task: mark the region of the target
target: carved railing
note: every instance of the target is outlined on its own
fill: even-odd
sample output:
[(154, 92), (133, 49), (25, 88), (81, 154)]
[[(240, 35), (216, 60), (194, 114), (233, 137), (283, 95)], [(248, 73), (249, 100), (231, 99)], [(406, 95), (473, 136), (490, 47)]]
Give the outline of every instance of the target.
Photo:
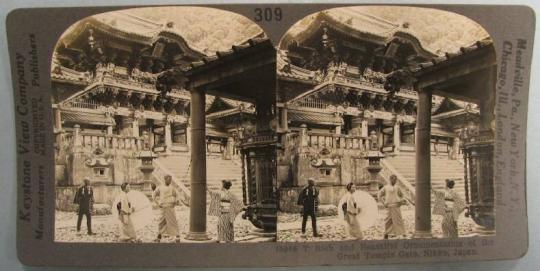
[(80, 97), (77, 98), (72, 100), (65, 103), (63, 106), (68, 107), (79, 108), (94, 109), (98, 109), (100, 106), (101, 105), (97, 102), (90, 99), (87, 99)]
[(401, 189), (403, 193), (406, 200), (413, 205), (415, 205), (415, 189), (413, 185), (401, 174), (388, 162), (384, 159), (381, 159), (380, 163), (383, 169), (380, 171), (380, 175), (388, 184), (391, 175), (395, 175), (397, 178), (397, 184)]
[(214, 141), (210, 140), (211, 141), (207, 141), (206, 146), (207, 150), (207, 154), (220, 154), (224, 152), (225, 148), (224, 144), (223, 143), (218, 141)]
[(274, 144), (276, 143), (278, 138), (276, 134), (274, 133), (263, 133), (254, 135), (247, 136), (241, 140), (241, 146), (252, 145), (257, 145)]
[(98, 147), (108, 149), (137, 150), (142, 150), (144, 145), (144, 140), (140, 137), (113, 135), (98, 133), (79, 132), (75, 132), (70, 136), (64, 136), (65, 140), (70, 140), (75, 148), (96, 148)]
[(310, 97), (306, 97), (304, 98), (303, 98), (297, 102), (296, 103), (298, 106), (311, 108), (324, 109), (325, 109), (330, 105), (327, 103), (322, 99), (314, 98)]
[[(326, 81), (330, 82), (337, 83), (342, 83), (355, 85), (366, 86), (374, 88), (379, 89), (383, 92), (386, 92), (384, 88), (384, 84), (366, 78), (362, 76), (359, 78), (357, 78), (340, 74), (336, 74), (331, 79)], [(399, 92), (395, 94), (398, 96), (403, 96), (409, 98), (417, 98), (417, 93), (413, 90), (409, 88), (401, 88)]]
[(191, 192), (190, 194), (190, 189), (185, 186), (181, 179), (180, 180), (157, 159), (153, 161), (154, 165), (154, 170), (152, 173), (153, 177), (160, 183), (164, 183), (165, 176), (170, 175), (172, 178), (172, 184), (175, 189), (180, 193), (180, 200), (184, 205), (189, 206), (190, 198)]
[(307, 132), (306, 135), (307, 147), (320, 148), (343, 149), (353, 149), (364, 150), (368, 139), (360, 136), (344, 135), (340, 135), (328, 133), (311, 132)]
[[(156, 83), (157, 74), (154, 74), (146, 72), (141, 72), (129, 74), (126, 72), (118, 72), (121, 67), (117, 67), (113, 70), (105, 68), (96, 71), (96, 76), (93, 78), (91, 87), (95, 85), (105, 84), (122, 88), (129, 90), (139, 91), (147, 93), (160, 94), (155, 85)], [(189, 99), (189, 93), (182, 89), (174, 88), (167, 95), (172, 97), (185, 99)]]

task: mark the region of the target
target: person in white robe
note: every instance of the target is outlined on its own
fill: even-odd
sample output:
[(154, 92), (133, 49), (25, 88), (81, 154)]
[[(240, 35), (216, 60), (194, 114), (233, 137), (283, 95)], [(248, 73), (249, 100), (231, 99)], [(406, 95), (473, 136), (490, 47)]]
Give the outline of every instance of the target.
[(398, 236), (405, 235), (405, 227), (402, 216), (401, 210), (401, 206), (405, 204), (406, 202), (403, 196), (401, 189), (396, 185), (397, 181), (397, 175), (390, 175), (390, 183), (384, 186), (378, 193), (378, 199), (383, 205), (387, 210), (387, 215), (385, 219), (385, 228), (384, 239), (388, 239), (389, 235)]
[(361, 226), (358, 220), (358, 216), (361, 212), (361, 208), (358, 202), (357, 203), (353, 194), (356, 190), (354, 183), (350, 183), (346, 186), (347, 190), (347, 194), (345, 195), (346, 199), (342, 207), (346, 224), (346, 231), (349, 236), (355, 239), (362, 239), (363, 237)]
[(122, 191), (120, 194), (117, 205), (119, 225), (119, 240), (123, 242), (133, 242), (137, 241), (135, 229), (131, 218), (131, 214), (135, 211), (131, 204), (129, 200), (128, 193), (130, 190), (130, 185), (127, 183), (123, 183), (121, 186)]
[(175, 242), (180, 242), (180, 235), (178, 222), (176, 216), (175, 210), (175, 206), (179, 204), (179, 199), (177, 190), (172, 186), (172, 176), (168, 175), (165, 178), (165, 183), (159, 186), (154, 190), (153, 195), (153, 199), (155, 203), (158, 207), (160, 211), (160, 215), (158, 221), (158, 235), (155, 241), (159, 243), (164, 235), (176, 237)]

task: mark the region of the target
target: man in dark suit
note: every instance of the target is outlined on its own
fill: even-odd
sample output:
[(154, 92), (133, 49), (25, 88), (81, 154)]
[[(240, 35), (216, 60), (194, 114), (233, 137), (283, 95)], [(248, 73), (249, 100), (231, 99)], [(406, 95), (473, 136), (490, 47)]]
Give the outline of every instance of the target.
[(74, 199), (74, 203), (79, 205), (78, 212), (77, 231), (80, 231), (83, 215), (85, 215), (87, 220), (87, 227), (88, 235), (92, 235), (91, 224), (91, 215), (93, 207), (94, 200), (92, 187), (90, 185), (90, 178), (85, 177), (84, 181), (84, 185), (80, 187), (77, 191)]
[(312, 178), (308, 178), (308, 186), (302, 189), (299, 195), (298, 201), (298, 205), (302, 205), (303, 209), (302, 214), (303, 214), (302, 225), (302, 234), (305, 235), (306, 225), (307, 219), (309, 215), (311, 218), (313, 234), (314, 237), (318, 237), (322, 236), (317, 233), (316, 218), (316, 213), (318, 205), (318, 196), (319, 192), (315, 185), (315, 180)]

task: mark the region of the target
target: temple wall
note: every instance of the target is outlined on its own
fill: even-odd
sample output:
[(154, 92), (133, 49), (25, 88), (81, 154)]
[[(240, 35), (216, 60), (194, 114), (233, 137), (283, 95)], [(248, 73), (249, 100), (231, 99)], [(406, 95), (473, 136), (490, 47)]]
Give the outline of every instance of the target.
[[(60, 211), (75, 212), (79, 206), (73, 203), (76, 192), (79, 187), (77, 186), (69, 186), (67, 187), (56, 187), (56, 197), (55, 208)], [(110, 208), (115, 199), (119, 194), (121, 190), (119, 186), (113, 185), (109, 185), (102, 184), (98, 185), (92, 185), (94, 194), (95, 205), (99, 205), (104, 206), (106, 205)]]
[[(325, 206), (337, 206), (341, 197), (345, 194), (346, 190), (345, 185), (322, 185), (318, 186), (319, 192), (319, 215), (325, 215), (320, 213), (329, 210), (335, 210), (335, 208), (325, 208)], [(302, 206), (297, 204), (299, 194), (303, 187), (288, 187), (280, 189), (279, 210), (283, 212), (297, 213), (302, 211)]]
[[(301, 189), (306, 186), (309, 178), (314, 178), (319, 189), (319, 205), (332, 205), (336, 206), (345, 192), (347, 183), (353, 182), (359, 186), (369, 179), (369, 174), (366, 169), (368, 161), (362, 157), (362, 151), (357, 149), (328, 149), (328, 153), (321, 154), (321, 148), (303, 147), (296, 149), (298, 140), (288, 140), (278, 164), (278, 180), (280, 184), (280, 211), (287, 212), (299, 212), (302, 207), (297, 205), (298, 194)], [(333, 166), (325, 167), (327, 166), (319, 167), (316, 161), (321, 159), (334, 162)]]
[[(83, 152), (76, 152), (68, 156), (68, 162), (63, 178), (65, 179), (61, 179), (62, 174), (56, 173), (57, 178), (59, 178), (56, 183), (60, 186), (81, 186), (85, 177), (90, 177), (92, 185), (97, 184), (119, 185), (124, 182), (137, 183), (143, 181), (143, 174), (140, 172), (139, 167), (141, 163), (138, 158), (133, 157), (132, 153), (116, 153), (106, 157), (109, 162), (107, 166), (89, 166), (87, 162), (93, 158), (91, 153)], [(56, 169), (61, 169), (61, 166), (57, 165)]]
[[(94, 189), (95, 204), (106, 204), (110, 205), (120, 190), (120, 185), (124, 182), (128, 182), (136, 186), (144, 181), (143, 175), (139, 169), (141, 162), (138, 158), (134, 157), (132, 151), (115, 150), (100, 157), (96, 157), (91, 150), (85, 148), (79, 149), (70, 154), (64, 154), (67, 159), (57, 159), (58, 162), (64, 160), (67, 162), (55, 165), (56, 191), (57, 195), (56, 200), (56, 209), (66, 211), (75, 211), (77, 206), (73, 204), (74, 195), (77, 189), (83, 185), (83, 181), (85, 177), (89, 177), (92, 181), (90, 183)], [(107, 161), (107, 165), (101, 165), (99, 164), (92, 166), (88, 163), (94, 159), (104, 159), (100, 161)]]

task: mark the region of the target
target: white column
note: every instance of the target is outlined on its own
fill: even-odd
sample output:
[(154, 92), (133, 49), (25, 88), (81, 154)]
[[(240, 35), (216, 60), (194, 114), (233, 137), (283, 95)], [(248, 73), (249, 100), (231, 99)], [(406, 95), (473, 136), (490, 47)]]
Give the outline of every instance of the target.
[(132, 122), (132, 136), (135, 137), (140, 137), (139, 128), (139, 120), (138, 118), (134, 118)]
[(307, 131), (307, 125), (305, 124), (303, 124), (299, 127), (301, 128), (300, 137), (300, 146), (302, 147), (306, 147), (308, 146)]
[(460, 149), (460, 140), (459, 136), (455, 136), (453, 140), (453, 155), (452, 159), (460, 159), (459, 153)]
[(399, 152), (401, 143), (401, 130), (400, 128), (401, 124), (401, 120), (396, 120), (393, 130), (393, 140), (395, 148), (394, 150), (396, 153)]
[(74, 146), (80, 146), (81, 144), (80, 126), (79, 124), (75, 124), (74, 127), (74, 131), (73, 138)]
[(187, 121), (185, 129), (186, 139), (186, 144), (188, 148), (188, 150), (191, 150), (191, 140), (192, 136), (191, 129), (191, 122), (189, 119), (188, 122)]
[(361, 126), (361, 136), (367, 138), (369, 136), (368, 127), (368, 121), (369, 120), (365, 119), (363, 121), (362, 119)]
[(171, 151), (172, 145), (172, 131), (171, 126), (172, 120), (168, 119), (166, 119), (165, 124), (164, 131), (165, 129), (165, 139), (166, 151), (169, 152)]

